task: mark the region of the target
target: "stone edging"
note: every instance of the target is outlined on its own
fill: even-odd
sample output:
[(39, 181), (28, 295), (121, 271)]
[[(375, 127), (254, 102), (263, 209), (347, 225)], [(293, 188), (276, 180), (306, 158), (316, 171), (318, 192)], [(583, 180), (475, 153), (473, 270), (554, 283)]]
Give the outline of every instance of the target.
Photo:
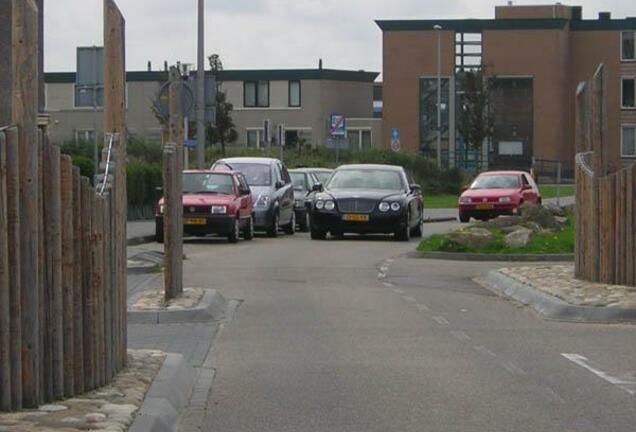
[(134, 310), (129, 310), (127, 315), (129, 324), (165, 324), (182, 323), (219, 321), (225, 318), (225, 312), (227, 305), (227, 301), (217, 290), (211, 289), (207, 289), (200, 302), (196, 307), (190, 309), (174, 310), (152, 310), (148, 311)]
[(472, 261), (495, 262), (570, 262), (574, 261), (574, 254), (496, 254), (445, 252), (426, 252), (416, 251), (408, 255), (410, 258), (431, 259), (457, 261)]
[(162, 367), (152, 383), (147, 395), (128, 432), (171, 432), (176, 431), (179, 417), (188, 405), (196, 379), (197, 374), (193, 368), (182, 355), (168, 353)]
[(449, 222), (456, 221), (459, 219), (456, 217), (431, 217), (429, 218), (424, 218), (423, 221), (425, 223), (434, 223)]
[(483, 278), (478, 278), (474, 280), (487, 289), (500, 296), (509, 298), (529, 307), (544, 317), (553, 320), (592, 323), (621, 323), (636, 322), (636, 309), (605, 307), (579, 306), (570, 304), (565, 301), (522, 283), (493, 269)]
[(134, 237), (127, 239), (127, 246), (135, 246), (143, 244), (150, 243), (155, 241), (155, 236), (153, 235), (148, 235), (146, 236), (142, 236)]

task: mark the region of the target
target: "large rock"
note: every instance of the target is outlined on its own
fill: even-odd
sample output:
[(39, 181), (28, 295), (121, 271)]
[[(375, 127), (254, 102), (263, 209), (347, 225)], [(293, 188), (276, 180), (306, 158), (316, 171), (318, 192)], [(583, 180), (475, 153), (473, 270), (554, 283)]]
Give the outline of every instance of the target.
[(566, 215), (566, 209), (555, 204), (549, 203), (545, 205), (545, 208), (551, 212), (555, 217), (565, 217)]
[(494, 236), (488, 229), (475, 227), (456, 231), (449, 233), (449, 240), (450, 240), (465, 247), (478, 249), (489, 245), (494, 240)]
[(507, 246), (517, 248), (523, 247), (527, 245), (530, 241), (533, 235), (533, 231), (529, 229), (525, 228), (521, 228), (509, 234), (505, 238), (505, 242)]
[(490, 223), (502, 229), (507, 228), (514, 226), (519, 225), (521, 221), (521, 216), (512, 216), (502, 215), (490, 221)]
[(524, 222), (533, 222), (538, 224), (542, 228), (551, 230), (560, 228), (560, 225), (550, 210), (540, 205), (535, 205), (525, 204), (520, 207), (521, 216)]

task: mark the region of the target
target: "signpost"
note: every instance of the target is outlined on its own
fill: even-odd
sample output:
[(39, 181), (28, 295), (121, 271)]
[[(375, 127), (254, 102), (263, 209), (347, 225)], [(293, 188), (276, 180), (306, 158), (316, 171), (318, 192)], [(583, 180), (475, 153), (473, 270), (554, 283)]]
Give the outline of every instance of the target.
[(271, 120), (267, 119), (266, 119), (263, 124), (263, 128), (264, 136), (263, 140), (264, 140), (268, 148), (271, 147), (272, 136), (271, 131)]
[(330, 115), (329, 126), (329, 133), (330, 137), (327, 141), (327, 148), (335, 149), (336, 153), (336, 163), (339, 163), (339, 153), (341, 148), (344, 149), (348, 148), (346, 137), (346, 118), (343, 114), (333, 113)]
[(277, 128), (277, 140), (279, 144), (280, 148), (280, 160), (283, 161), (284, 153), (284, 148), (286, 144), (285, 124), (279, 124)]
[(392, 128), (391, 131), (391, 148), (394, 152), (398, 152), (402, 149), (401, 148), (400, 129), (396, 128)]

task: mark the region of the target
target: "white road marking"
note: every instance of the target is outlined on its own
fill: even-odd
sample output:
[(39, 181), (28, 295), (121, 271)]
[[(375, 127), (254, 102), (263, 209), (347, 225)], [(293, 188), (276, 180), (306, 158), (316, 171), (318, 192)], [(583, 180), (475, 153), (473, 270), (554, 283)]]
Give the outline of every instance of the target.
[(423, 304), (418, 304), (415, 306), (419, 309), (418, 310), (422, 312), (426, 311), (430, 311), (430, 308), (427, 306)]
[(521, 368), (515, 364), (511, 362), (503, 362), (502, 365), (507, 371), (514, 375), (527, 375), (527, 373)]
[(394, 287), (394, 284), (387, 282), (383, 282), (383, 285), (388, 288), (390, 288)]
[(562, 353), (561, 355), (567, 359), (592, 373), (602, 379), (614, 385), (619, 387), (631, 395), (636, 395), (636, 381), (632, 380), (626, 380), (614, 377), (600, 370), (593, 367), (589, 364), (589, 359), (579, 354), (572, 354)]
[(409, 296), (402, 296), (402, 298), (404, 301), (414, 303), (418, 301), (414, 298)]
[(469, 341), (471, 338), (465, 332), (461, 331), (452, 331), (450, 332), (452, 336), (461, 341)]
[(441, 316), (436, 316), (432, 317), (432, 319), (441, 325), (448, 325), (450, 324), (448, 320)]
[(405, 291), (401, 289), (397, 288), (394, 288), (392, 291), (397, 294), (400, 294), (401, 295), (405, 293)]
[(478, 352), (492, 357), (496, 357), (497, 355), (484, 346), (475, 346), (474, 349)]

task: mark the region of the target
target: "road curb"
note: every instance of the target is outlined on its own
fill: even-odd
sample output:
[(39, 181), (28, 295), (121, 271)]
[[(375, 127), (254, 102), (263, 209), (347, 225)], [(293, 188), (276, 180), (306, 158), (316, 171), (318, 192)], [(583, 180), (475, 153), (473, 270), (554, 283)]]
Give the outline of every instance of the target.
[(434, 217), (430, 218), (426, 218), (422, 221), (425, 223), (435, 223), (450, 222), (457, 221), (457, 217)]
[(166, 324), (189, 323), (219, 321), (225, 319), (225, 311), (227, 307), (227, 301), (216, 289), (206, 289), (203, 297), (200, 303), (194, 308), (182, 310), (162, 310), (140, 311), (129, 310), (127, 314), (129, 324)]
[(132, 237), (127, 239), (127, 246), (135, 246), (148, 243), (154, 242), (156, 236), (152, 235), (146, 235), (148, 236), (144, 236)]
[(560, 299), (520, 282), (493, 269), (485, 277), (474, 279), (480, 285), (500, 296), (508, 298), (530, 307), (545, 318), (553, 320), (586, 323), (625, 323), (636, 322), (636, 309), (604, 307), (578, 306), (570, 304)]
[(493, 262), (574, 262), (574, 254), (491, 254), (448, 252), (428, 252), (416, 251), (408, 255), (409, 258), (430, 259), (454, 261), (470, 261)]
[(197, 373), (182, 355), (168, 353), (162, 367), (152, 383), (144, 401), (128, 432), (171, 432), (176, 431), (179, 418), (187, 406), (195, 384)]

